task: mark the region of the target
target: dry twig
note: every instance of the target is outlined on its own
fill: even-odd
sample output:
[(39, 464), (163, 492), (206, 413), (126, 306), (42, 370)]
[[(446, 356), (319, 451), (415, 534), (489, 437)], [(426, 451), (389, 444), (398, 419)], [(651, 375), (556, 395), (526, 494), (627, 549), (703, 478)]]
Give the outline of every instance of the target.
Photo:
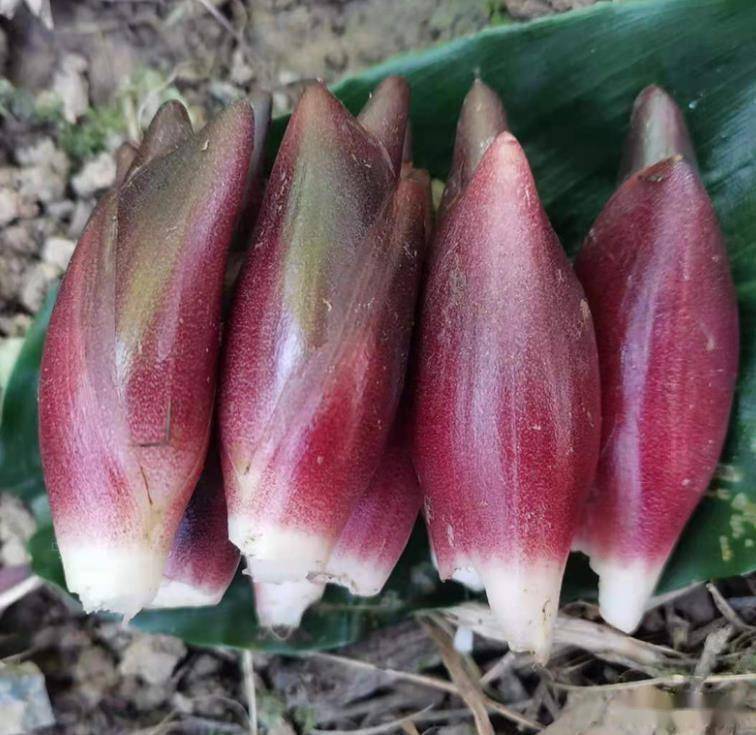
[(254, 678), (254, 667), (253, 654), (249, 649), (242, 651), (241, 655), (244, 690), (248, 705), (249, 731), (252, 735), (257, 735), (257, 717), (256, 692)]
[(460, 695), (473, 713), (476, 729), (479, 735), (494, 735), (494, 731), (488, 716), (482, 691), (479, 687), (477, 680), (473, 678), (465, 665), (464, 659), (454, 647), (452, 639), (447, 632), (428, 618), (420, 618), (420, 623), (439, 649), (443, 662), (453, 681), (457, 686)]
[(314, 735), (377, 735), (395, 730), (412, 721), (427, 712), (431, 708), (425, 708), (419, 711), (388, 722), (373, 726), (351, 730), (328, 730), (312, 729), (310, 732)]
[(694, 677), (680, 674), (651, 678), (640, 680), (601, 685), (575, 685), (558, 682), (553, 682), (552, 686), (559, 689), (569, 691), (617, 691), (641, 688), (647, 686), (660, 686), (679, 687), (698, 682), (705, 685), (746, 683), (756, 681), (756, 673), (748, 673), (746, 674), (720, 674), (707, 676), (701, 680)]
[(735, 629), (742, 631), (755, 631), (756, 627), (746, 624), (739, 616), (724, 597), (714, 583), (707, 583), (706, 587), (711, 596), (714, 603), (722, 615)]

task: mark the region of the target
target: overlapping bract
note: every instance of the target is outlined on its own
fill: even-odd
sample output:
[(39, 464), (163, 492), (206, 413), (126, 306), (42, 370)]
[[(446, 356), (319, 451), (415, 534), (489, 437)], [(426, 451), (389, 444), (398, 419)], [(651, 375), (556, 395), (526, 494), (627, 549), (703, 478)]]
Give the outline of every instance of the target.
[(597, 460), (600, 424), (598, 363), (590, 311), (579, 284), (543, 210), (525, 155), (515, 138), (505, 130), (504, 111), (493, 93), (478, 81), (465, 102), (458, 127), (451, 192), (446, 195), (434, 242), (419, 332), (417, 376), (414, 399), (414, 460), (425, 498), (425, 515), (440, 576), (483, 586), (512, 648), (533, 650), (541, 660), (547, 656), (563, 570)]
[(205, 466), (176, 533), (157, 594), (149, 605), (153, 608), (197, 607), (218, 604), (235, 576), (240, 557), (238, 550), (228, 539), (226, 506), (221, 469), (216, 447), (210, 446)]
[[(601, 214), (576, 261), (585, 296), (544, 213), (523, 149), (509, 132), (502, 102), (483, 82), (476, 81), (462, 106), (452, 162), (427, 263), (412, 378), (404, 394), (411, 421), (396, 415), (405, 380), (417, 291), (431, 229), (429, 176), (413, 167), (408, 123), (409, 89), (402, 79), (388, 78), (355, 118), (320, 84), (307, 88), (290, 121), (266, 188), (261, 177), (262, 143), (269, 120), (269, 96), (233, 106), (197, 134), (179, 103), (161, 108), (139, 147), (126, 143), (117, 152), (117, 182), (99, 203), (77, 247), (53, 315), (43, 360), (40, 390), (40, 439), (53, 516), (69, 588), (80, 595), (86, 609), (106, 608), (131, 616), (141, 608), (207, 605), (219, 602), (244, 554), (255, 590), (259, 623), (292, 628), (332, 581), (363, 597), (382, 590), (406, 544), (422, 502), (440, 575), (485, 591), (512, 648), (547, 658), (565, 561), (572, 543), (587, 553), (600, 577), (600, 605), (606, 620), (627, 631), (634, 629), (680, 531), (709, 482), (724, 439), (737, 369), (738, 325), (734, 291), (719, 226), (695, 167), (693, 148), (679, 108), (657, 87), (646, 88), (636, 101), (618, 189)], [(221, 389), (214, 395), (223, 291), (229, 292), (249, 241), (226, 327)], [(216, 402), (219, 419), (218, 448), (205, 457)], [(225, 261), (233, 239), (235, 263)]]
[(682, 114), (668, 95), (654, 86), (641, 92), (634, 109), (622, 184), (601, 212), (575, 262), (594, 315), (601, 367), (603, 427), (601, 459), (579, 546), (590, 555), (592, 566), (600, 576), (599, 595), (602, 614), (608, 622), (630, 633), (637, 625), (676, 540), (711, 479), (725, 438), (738, 363), (738, 320), (736, 298), (722, 235), (710, 200), (695, 170), (692, 149)]
[(259, 622), (267, 627), (297, 627), (306, 609), (322, 597), (327, 582), (342, 585), (358, 596), (371, 596), (379, 593), (386, 583), (406, 546), (419, 513), (422, 497), (404, 435), (399, 422), (393, 431), (378, 468), (369, 486), (356, 503), (322, 571), (311, 579), (278, 583), (258, 582), (254, 584), (256, 610)]
[(403, 385), (419, 270), (429, 225), (429, 177), (402, 162), (408, 107), (408, 90), (403, 79), (386, 79), (357, 120), (320, 84), (307, 88), (293, 114), (270, 176), (250, 254), (241, 274), (229, 322), (220, 401), (221, 437), (231, 539), (247, 558), (249, 571), (257, 583), (299, 582), (325, 570), (329, 556), (358, 499), (365, 492), (383, 453)]
[(79, 594), (86, 609), (104, 608), (132, 616), (155, 596), (173, 538), (205, 460), (215, 393), (215, 372), (220, 339), (221, 290), (227, 251), (243, 203), (253, 146), (253, 110), (244, 102), (230, 107), (202, 130), (193, 134), (183, 106), (171, 102), (158, 113), (138, 151), (121, 150), (121, 180), (98, 204), (75, 251), (53, 313), (45, 347), (40, 380), (40, 444), (55, 529), (69, 589)]

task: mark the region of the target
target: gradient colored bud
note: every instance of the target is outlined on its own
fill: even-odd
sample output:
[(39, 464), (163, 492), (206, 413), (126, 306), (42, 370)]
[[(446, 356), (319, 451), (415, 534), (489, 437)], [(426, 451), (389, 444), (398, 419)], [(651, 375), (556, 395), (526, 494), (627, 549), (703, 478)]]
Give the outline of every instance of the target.
[(157, 594), (150, 604), (150, 608), (166, 608), (208, 606), (219, 603), (234, 577), (240, 558), (238, 550), (228, 539), (226, 505), (220, 463), (216, 448), (211, 446), (207, 456), (206, 464), (179, 526), (163, 573), (163, 577)]
[(258, 622), (268, 627), (297, 627), (306, 609), (320, 599), (328, 582), (344, 586), (355, 595), (371, 596), (379, 593), (387, 581), (407, 544), (419, 512), (422, 499), (419, 487), (406, 445), (399, 429), (395, 428), (376, 472), (367, 490), (357, 502), (325, 566), (325, 571), (311, 579), (280, 584), (254, 582), (255, 600)]
[(158, 113), (124, 180), (101, 199), (80, 239), (60, 291), (47, 336), (41, 370), (39, 403), (41, 452), (55, 529), (69, 589), (78, 593), (86, 610), (106, 609), (132, 616), (155, 596), (175, 533), (204, 463), (214, 399), (216, 365), (219, 345), (221, 292), (227, 249), (242, 206), (253, 143), (253, 113), (243, 102), (228, 109), (194, 135), (179, 122), (183, 114), (172, 104)]
[(323, 579), (344, 586), (357, 596), (371, 596), (379, 593), (387, 581), (406, 546), (419, 513), (422, 497), (406, 444), (399, 430), (395, 429), (378, 468), (367, 490), (358, 501), (327, 562)]
[(152, 160), (172, 152), (193, 133), (191, 123), (185, 107), (178, 101), (172, 100), (165, 103), (159, 108), (147, 129), (137, 150), (127, 175), (131, 177)]
[(635, 105), (629, 139), (631, 171), (600, 214), (576, 260), (576, 269), (594, 314), (601, 369), (603, 423), (601, 457), (593, 493), (587, 507), (585, 525), (577, 546), (590, 555), (592, 568), (600, 575), (599, 596), (602, 615), (609, 623), (629, 633), (636, 628), (679, 534), (708, 486), (725, 439), (738, 364), (738, 319), (736, 298), (725, 246), (713, 207), (691, 161), (690, 143), (680, 111), (662, 89), (645, 89)]
[(241, 215), (233, 246), (235, 251), (247, 245), (258, 214), (264, 191), (264, 180), (265, 146), (271, 120), (272, 100), (271, 95), (267, 92), (260, 90), (250, 95), (249, 101), (254, 111), (254, 146), (250, 162), (250, 168), (248, 178), (248, 187), (244, 197), (246, 203)]
[(399, 168), (406, 126), (383, 119), (406, 120), (405, 83), (392, 79), (376, 91), (362, 120), (355, 119), (322, 85), (307, 88), (292, 116), (271, 174), (248, 260), (241, 274), (231, 312), (220, 399), (220, 422), (231, 540), (243, 551), (255, 582), (301, 581), (322, 570), (357, 500), (366, 488), (382, 454), (395, 413), (404, 378), (420, 263), (427, 233), (428, 176), (409, 167)]
[[(514, 650), (532, 650), (541, 661), (547, 658), (565, 563), (596, 465), (600, 428), (599, 372), (591, 315), (581, 288), (542, 207), (525, 154), (512, 134), (494, 131), (505, 123), (491, 97), (492, 93), (477, 82), (463, 106), (454, 175), (460, 190), (449, 202), (437, 228), (423, 306), (418, 346), (413, 425), (413, 456), (425, 499), (424, 511), (440, 576), (485, 586), (490, 605)], [(487, 118), (478, 126), (473, 119), (481, 108)], [(485, 99), (482, 108), (470, 100)]]

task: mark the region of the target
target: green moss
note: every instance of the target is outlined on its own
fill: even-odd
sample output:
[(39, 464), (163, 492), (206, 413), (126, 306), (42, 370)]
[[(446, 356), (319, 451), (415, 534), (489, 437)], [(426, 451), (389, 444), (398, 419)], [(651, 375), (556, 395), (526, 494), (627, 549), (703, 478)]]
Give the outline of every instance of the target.
[(113, 105), (101, 107), (91, 107), (80, 120), (73, 124), (64, 120), (58, 121), (58, 141), (61, 148), (76, 162), (92, 157), (106, 148), (106, 142), (111, 135), (123, 135), (125, 131), (125, 122), (119, 108)]

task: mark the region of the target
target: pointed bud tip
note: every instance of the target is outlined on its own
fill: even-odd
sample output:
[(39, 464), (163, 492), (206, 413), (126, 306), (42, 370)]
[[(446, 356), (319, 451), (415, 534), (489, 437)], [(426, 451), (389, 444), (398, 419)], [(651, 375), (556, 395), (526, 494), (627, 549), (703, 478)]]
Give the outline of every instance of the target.
[(224, 136), (236, 134), (249, 134), (254, 128), (255, 111), (249, 101), (243, 100), (238, 100), (223, 110), (211, 120), (207, 124), (204, 130), (211, 136), (217, 136), (220, 141), (224, 141)]
[(376, 89), (375, 94), (379, 92), (389, 92), (395, 95), (400, 95), (409, 99), (410, 89), (408, 82), (404, 77), (397, 75), (392, 75), (383, 79)]
[(341, 104), (322, 82), (314, 82), (306, 86), (296, 105), (292, 116), (306, 114), (310, 115), (314, 114), (330, 112), (343, 109)]
[(399, 172), (403, 158), (412, 153), (408, 150), (405, 155), (405, 149), (408, 144), (407, 135), (410, 98), (410, 88), (405, 79), (396, 75), (384, 79), (371, 96), (358, 116), (358, 120), (365, 130), (373, 134), (381, 143), (389, 156), (394, 172)]
[(143, 144), (155, 146), (159, 144), (166, 146), (174, 145), (192, 133), (191, 121), (184, 105), (176, 100), (169, 100), (162, 104), (155, 114), (143, 137)]
[(451, 206), (474, 175), (481, 161), (492, 144), (502, 133), (508, 131), (508, 125), (503, 105), (497, 93), (477, 77), (464, 99), (458, 120), (452, 164), (439, 212), (440, 216)]
[(137, 155), (138, 151), (137, 147), (128, 142), (124, 142), (117, 148), (115, 152), (116, 172), (115, 185), (119, 186), (125, 179)]
[(176, 100), (169, 100), (161, 105), (153, 117), (144, 134), (130, 168), (123, 178), (129, 178), (151, 161), (172, 151), (192, 134), (192, 126), (185, 106)]
[(664, 89), (657, 85), (649, 85), (641, 91), (634, 101), (630, 124), (630, 131), (627, 138), (620, 168), (620, 180), (624, 180), (634, 173), (665, 159), (678, 155), (686, 159), (694, 168), (696, 164), (695, 154), (682, 111), (671, 96)]

